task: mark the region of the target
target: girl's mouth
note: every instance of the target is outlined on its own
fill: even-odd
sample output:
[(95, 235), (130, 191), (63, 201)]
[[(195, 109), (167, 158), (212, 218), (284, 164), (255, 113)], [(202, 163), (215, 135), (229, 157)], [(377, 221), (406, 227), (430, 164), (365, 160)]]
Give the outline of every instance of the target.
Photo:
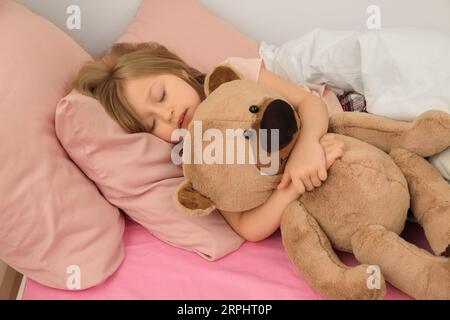
[(186, 117), (187, 110), (185, 111), (181, 114), (178, 124), (178, 127), (181, 128), (183, 127), (184, 121)]

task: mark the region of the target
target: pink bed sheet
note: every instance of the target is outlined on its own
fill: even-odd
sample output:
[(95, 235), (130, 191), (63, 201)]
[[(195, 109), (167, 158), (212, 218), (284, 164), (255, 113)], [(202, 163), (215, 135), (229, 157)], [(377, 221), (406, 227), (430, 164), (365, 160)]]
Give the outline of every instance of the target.
[[(140, 225), (127, 220), (124, 238), (126, 250), (126, 258), (117, 271), (103, 283), (90, 289), (79, 291), (70, 291), (54, 289), (41, 285), (31, 280), (26, 281), (23, 299), (183, 299), (187, 300), (198, 299), (241, 299), (245, 300), (250, 299), (322, 299), (304, 280), (290, 261), (282, 246), (280, 232), (278, 231), (268, 239), (257, 243), (246, 242), (236, 251), (221, 259), (214, 262), (207, 261), (195, 253), (174, 247), (156, 238)], [(431, 252), (421, 227), (413, 223), (408, 222), (402, 237)], [(386, 299), (411, 299), (409, 296), (389, 285)], [(338, 254), (348, 266), (357, 264), (352, 254), (340, 253)]]

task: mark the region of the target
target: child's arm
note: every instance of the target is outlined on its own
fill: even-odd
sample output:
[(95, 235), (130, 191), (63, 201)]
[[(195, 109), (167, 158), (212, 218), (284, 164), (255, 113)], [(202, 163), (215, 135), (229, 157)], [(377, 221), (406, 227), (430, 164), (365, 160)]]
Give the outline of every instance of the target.
[[(221, 210), (220, 211), (229, 224), (240, 236), (249, 241), (260, 241), (270, 236), (280, 225), (282, 215), (287, 206), (293, 201), (299, 198), (302, 193), (298, 193), (293, 184), (289, 184), (287, 188), (279, 189), (275, 189), (266, 202), (256, 208), (242, 212), (228, 212)], [(343, 155), (345, 151), (345, 145), (342, 140), (338, 139), (334, 136), (330, 135), (325, 135), (320, 141), (321, 145), (325, 151), (326, 159), (326, 167), (328, 168), (333, 164), (335, 160)]]
[(325, 103), (318, 97), (265, 69), (263, 64), (260, 71), (259, 82), (275, 90), (283, 95), (288, 102), (292, 104), (300, 116), (302, 123), (299, 139), (293, 149), (285, 169), (283, 177), (278, 187), (283, 188), (288, 185), (291, 179), (300, 194), (305, 189), (310, 191), (319, 186), (327, 178), (325, 158), (323, 151), (319, 143), (319, 139), (327, 132), (329, 115)]
[(282, 214), (288, 205), (293, 201), (299, 197), (299, 195), (291, 183), (288, 188), (282, 189), (275, 189), (268, 199), (265, 203), (253, 209), (242, 212), (228, 212), (220, 210), (221, 213), (236, 233), (246, 240), (251, 241), (259, 241), (266, 238), (279, 228)]
[(262, 64), (258, 80), (258, 82), (275, 90), (282, 94), (293, 106), (299, 114), (302, 120), (302, 133), (299, 139), (306, 140), (310, 139), (316, 142), (327, 132), (329, 119), (328, 110), (326, 105), (319, 97), (295, 85), (289, 81), (269, 71), (265, 67), (263, 62)]

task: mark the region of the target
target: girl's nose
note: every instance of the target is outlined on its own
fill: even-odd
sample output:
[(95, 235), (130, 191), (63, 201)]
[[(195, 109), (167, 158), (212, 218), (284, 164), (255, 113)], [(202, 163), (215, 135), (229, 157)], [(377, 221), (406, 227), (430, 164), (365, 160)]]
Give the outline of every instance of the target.
[(168, 122), (170, 122), (172, 119), (174, 111), (173, 108), (165, 108), (162, 110), (158, 110), (158, 115), (164, 120)]

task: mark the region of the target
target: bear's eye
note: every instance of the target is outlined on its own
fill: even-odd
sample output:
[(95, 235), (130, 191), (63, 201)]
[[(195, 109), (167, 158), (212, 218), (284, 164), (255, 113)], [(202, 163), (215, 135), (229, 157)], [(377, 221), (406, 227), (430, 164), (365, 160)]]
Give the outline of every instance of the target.
[(250, 106), (249, 110), (251, 113), (255, 113), (259, 112), (259, 106), (255, 105), (251, 105), (253, 106)]
[(250, 129), (248, 129), (244, 131), (243, 134), (245, 139), (249, 139), (253, 136), (254, 130)]

